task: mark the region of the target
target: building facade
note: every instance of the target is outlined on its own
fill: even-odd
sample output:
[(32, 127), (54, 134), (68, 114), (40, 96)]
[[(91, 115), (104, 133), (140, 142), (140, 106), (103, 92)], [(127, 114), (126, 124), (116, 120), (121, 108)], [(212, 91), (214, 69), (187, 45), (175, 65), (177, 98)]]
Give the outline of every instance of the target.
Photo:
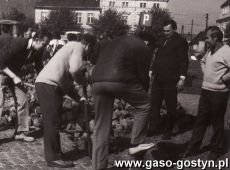
[(41, 23), (44, 19), (48, 17), (50, 12), (53, 10), (59, 9), (64, 7), (69, 9), (73, 11), (75, 14), (76, 22), (84, 29), (90, 29), (92, 24), (93, 18), (99, 18), (100, 12), (101, 14), (101, 9), (99, 5), (99, 1), (93, 0), (86, 0), (82, 1), (74, 0), (43, 0), (42, 2), (38, 2), (35, 7), (35, 23), (37, 24)]
[(228, 23), (230, 23), (230, 0), (226, 0), (220, 7), (220, 11), (219, 16), (216, 22), (217, 22), (217, 24), (221, 29), (224, 32)]
[(136, 27), (139, 23), (140, 17), (140, 13), (143, 12), (147, 12), (151, 10), (154, 6), (156, 8), (167, 9), (168, 1), (170, 0), (100, 0), (100, 6), (103, 12), (106, 10), (110, 9), (114, 9), (118, 11), (119, 12), (123, 13), (123, 19), (127, 21), (127, 24), (131, 26), (131, 29), (135, 29)]

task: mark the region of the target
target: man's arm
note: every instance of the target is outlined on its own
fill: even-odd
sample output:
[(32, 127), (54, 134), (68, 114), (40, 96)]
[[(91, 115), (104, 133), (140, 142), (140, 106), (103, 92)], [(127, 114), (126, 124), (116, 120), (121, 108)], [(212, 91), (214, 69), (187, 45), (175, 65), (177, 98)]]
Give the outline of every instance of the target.
[(184, 84), (188, 68), (189, 63), (188, 54), (188, 43), (184, 40), (183, 39), (179, 46), (177, 52), (178, 55), (180, 60), (179, 62), (180, 66), (179, 70), (180, 72), (180, 76), (179, 80), (177, 84), (177, 88), (179, 91), (183, 90), (184, 86)]
[(142, 46), (144, 47), (139, 48), (134, 51), (136, 56), (135, 55), (136, 61), (135, 59), (136, 70), (136, 74), (137, 78), (145, 90), (147, 91), (149, 87), (149, 69), (152, 55), (150, 49), (146, 46)]
[(225, 55), (224, 53), (224, 63), (226, 66), (228, 71), (223, 75), (221, 79), (222, 79), (223, 82), (227, 82), (230, 81), (230, 56), (229, 58), (230, 50), (230, 46), (228, 52), (227, 51)]
[(178, 48), (178, 49), (177, 53), (180, 59), (180, 76), (184, 76), (185, 77), (187, 73), (189, 63), (188, 52), (188, 44), (184, 39), (180, 44)]
[(74, 81), (78, 83), (79, 81), (80, 76), (79, 78), (79, 76), (81, 68), (82, 68), (83, 62), (82, 57), (83, 59), (83, 46), (79, 45), (80, 46), (77, 46), (73, 48), (71, 56), (69, 58), (69, 72), (71, 75)]
[(3, 69), (3, 72), (9, 76), (9, 77), (13, 79), (14, 84), (18, 84), (22, 82), (22, 80), (17, 76), (15, 75), (17, 74), (15, 74), (7, 67)]
[(67, 93), (67, 95), (77, 102), (79, 102), (81, 97), (80, 96), (75, 89), (73, 85)]

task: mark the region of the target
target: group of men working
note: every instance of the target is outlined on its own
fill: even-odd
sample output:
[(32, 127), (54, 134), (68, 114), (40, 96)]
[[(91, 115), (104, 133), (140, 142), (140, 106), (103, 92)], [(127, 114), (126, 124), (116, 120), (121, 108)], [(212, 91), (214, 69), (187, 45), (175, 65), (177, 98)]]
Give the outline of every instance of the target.
[[(171, 138), (177, 104), (177, 92), (183, 89), (189, 63), (188, 54), (188, 43), (176, 31), (177, 27), (176, 22), (172, 20), (166, 20), (163, 25), (165, 40), (156, 51), (154, 60), (152, 58), (153, 54), (143, 40), (135, 37), (122, 35), (110, 40), (102, 41), (97, 48), (97, 60), (90, 79), (93, 95), (95, 111), (95, 122), (93, 136), (93, 144), (92, 161), (94, 170), (106, 169), (108, 164), (108, 151), (114, 102), (115, 98), (122, 99), (129, 103), (136, 108), (130, 142), (129, 153), (133, 155), (156, 146), (156, 143), (146, 143), (145, 138), (147, 130), (146, 126), (151, 116), (151, 130), (154, 132), (158, 126), (160, 111), (163, 100), (165, 101), (167, 108), (167, 116), (162, 138), (163, 140)], [(64, 94), (67, 94), (77, 102), (86, 99), (77, 94), (74, 89), (74, 81), (80, 83), (82, 70), (84, 65), (84, 57), (87, 53), (89, 43), (83, 38), (81, 42), (69, 42), (58, 51), (41, 71), (36, 80), (35, 85), (43, 117), (44, 141), (45, 159), (48, 166), (55, 167), (66, 168), (74, 166), (73, 162), (65, 161), (61, 149), (59, 130), (60, 122), (60, 113)], [(213, 26), (207, 30), (206, 41), (208, 49), (200, 61), (204, 75), (201, 95), (199, 103), (198, 115), (196, 120), (192, 137), (187, 150), (184, 155), (185, 157), (195, 153), (199, 148), (203, 139), (205, 130), (210, 120), (214, 130), (211, 150), (208, 159), (217, 159), (223, 152), (224, 142), (223, 144), (224, 119), (229, 93), (228, 82), (230, 78), (230, 60), (228, 55), (230, 54), (230, 47), (222, 42), (223, 35), (221, 31), (218, 27)], [(31, 49), (38, 50), (44, 46), (45, 42), (44, 36), (41, 35), (28, 47), (28, 40), (21, 38), (4, 38), (6, 43), (1, 46), (0, 53), (0, 62), (1, 76), (7, 76), (13, 81), (13, 85), (17, 100), (18, 128), (15, 138), (30, 141), (34, 140), (31, 137), (25, 136), (24, 132), (29, 130), (25, 123), (28, 116), (28, 104), (25, 91), (20, 76), (21, 67), (28, 61), (28, 57)], [(148, 95), (149, 81), (150, 77), (153, 79), (151, 97)], [(20, 115), (25, 115), (24, 119), (20, 120)], [(153, 60), (151, 67), (150, 66), (151, 60)]]

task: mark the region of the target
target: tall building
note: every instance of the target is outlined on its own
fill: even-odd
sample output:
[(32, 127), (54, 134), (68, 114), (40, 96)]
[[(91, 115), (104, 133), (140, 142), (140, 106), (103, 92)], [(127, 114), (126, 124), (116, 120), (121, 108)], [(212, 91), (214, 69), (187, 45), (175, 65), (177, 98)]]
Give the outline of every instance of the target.
[(222, 30), (224, 32), (228, 23), (230, 23), (230, 0), (226, 0), (220, 7), (220, 11), (219, 16), (216, 22), (217, 22), (218, 25)]
[(167, 9), (167, 7), (169, 0), (100, 0), (100, 6), (103, 12), (106, 10), (110, 9), (114, 9), (118, 11), (119, 12), (123, 13), (122, 18), (127, 21), (127, 24), (131, 26), (131, 29), (135, 29), (135, 27), (139, 24), (140, 14), (142, 12), (146, 12), (150, 11), (153, 7), (165, 9)]

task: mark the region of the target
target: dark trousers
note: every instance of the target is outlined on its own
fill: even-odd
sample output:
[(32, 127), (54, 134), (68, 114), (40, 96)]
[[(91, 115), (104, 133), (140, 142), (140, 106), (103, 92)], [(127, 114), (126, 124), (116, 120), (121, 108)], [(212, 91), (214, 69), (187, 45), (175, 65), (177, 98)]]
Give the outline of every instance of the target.
[(192, 137), (188, 147), (188, 150), (193, 151), (198, 150), (202, 143), (203, 137), (204, 137), (207, 126), (211, 123), (214, 132), (211, 143), (211, 152), (218, 153), (220, 154), (224, 152), (224, 116), (226, 111), (227, 103), (229, 96), (229, 92), (218, 92), (210, 91), (202, 89), (200, 98), (199, 102), (198, 113), (194, 127)]
[(43, 117), (44, 140), (44, 144), (45, 160), (48, 161), (53, 161), (61, 159), (61, 151), (60, 136), (59, 132), (61, 117), (60, 118), (60, 113), (62, 106), (63, 98), (63, 94), (59, 87), (54, 86), (43, 83), (36, 83), (35, 85), (36, 91), (41, 109), (41, 110)]
[(133, 126), (131, 134), (131, 144), (139, 144), (144, 142), (145, 132), (146, 132), (145, 128), (150, 110), (149, 96), (142, 86), (138, 84), (115, 83), (109, 82), (99, 82), (92, 84), (92, 88), (95, 105), (95, 122), (93, 138), (93, 157), (92, 155), (93, 169), (95, 170), (107, 168), (108, 158), (108, 148), (109, 138), (111, 131), (112, 120), (114, 103), (115, 98), (123, 99), (124, 100), (136, 108), (136, 112), (134, 114), (134, 119)]
[(175, 82), (171, 83), (159, 82), (158, 80), (154, 80), (156, 81), (153, 81), (151, 93), (151, 110), (152, 114), (150, 115), (151, 119), (149, 125), (151, 130), (155, 131), (158, 127), (160, 122), (160, 113), (162, 105), (163, 100), (165, 101), (167, 110), (167, 116), (166, 114), (165, 124), (163, 128), (163, 134), (167, 135), (171, 135), (172, 132), (174, 119), (174, 115), (176, 114), (177, 102), (177, 91), (176, 84)]

